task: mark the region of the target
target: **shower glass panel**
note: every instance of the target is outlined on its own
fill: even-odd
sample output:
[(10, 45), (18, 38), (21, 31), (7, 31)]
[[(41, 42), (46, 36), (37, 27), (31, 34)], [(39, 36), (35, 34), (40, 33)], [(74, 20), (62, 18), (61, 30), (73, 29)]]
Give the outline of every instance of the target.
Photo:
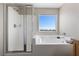
[[(24, 14), (24, 19), (26, 21), (26, 25), (25, 26), (27, 31), (26, 31), (27, 33), (26, 33), (25, 38), (27, 36), (27, 41), (26, 41), (26, 50), (27, 52), (31, 52), (32, 50), (31, 50), (32, 48), (31, 47), (32, 45), (31, 43), (32, 43), (32, 6), (30, 5), (25, 6), (24, 11), (25, 11), (25, 14)], [(27, 19), (27, 20), (26, 19)], [(26, 26), (27, 25), (27, 26)]]
[(13, 7), (15, 6), (11, 7), (8, 7), (8, 51), (23, 51), (24, 50), (24, 46), (23, 43), (24, 45), (23, 36), (23, 15), (22, 15), (18, 12), (20, 11), (18, 7)]
[(14, 6), (9, 6), (7, 7), (8, 13), (7, 12), (8, 16), (8, 23), (7, 21), (8, 25), (8, 35), (7, 46), (7, 50), (10, 51), (14, 52), (14, 51), (18, 52), (16, 51), (23, 51), (24, 52), (31, 51), (31, 47), (32, 43), (31, 45), (32, 35), (32, 6), (30, 5), (26, 5), (22, 6), (24, 5), (20, 6), (19, 5), (17, 6), (12, 5)]

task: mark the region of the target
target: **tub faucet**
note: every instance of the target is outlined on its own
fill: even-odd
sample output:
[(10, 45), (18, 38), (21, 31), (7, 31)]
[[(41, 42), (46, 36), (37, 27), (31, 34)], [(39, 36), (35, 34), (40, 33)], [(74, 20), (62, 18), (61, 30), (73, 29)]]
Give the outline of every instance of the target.
[(60, 39), (59, 35), (57, 38), (58, 39)]

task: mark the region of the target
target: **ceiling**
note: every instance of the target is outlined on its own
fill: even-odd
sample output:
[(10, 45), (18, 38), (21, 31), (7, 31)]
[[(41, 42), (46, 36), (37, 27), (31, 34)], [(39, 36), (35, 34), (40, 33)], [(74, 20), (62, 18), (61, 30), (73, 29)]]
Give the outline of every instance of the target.
[(23, 3), (19, 4), (15, 4), (17, 3), (13, 4), (9, 4), (7, 5), (14, 6), (24, 6), (29, 5), (33, 5), (33, 7), (38, 8), (58, 8), (63, 7), (61, 6), (65, 3), (29, 3), (25, 4), (27, 3), (21, 4)]
[(61, 6), (65, 3), (37, 3), (33, 4), (33, 7), (40, 8), (58, 8), (63, 7)]

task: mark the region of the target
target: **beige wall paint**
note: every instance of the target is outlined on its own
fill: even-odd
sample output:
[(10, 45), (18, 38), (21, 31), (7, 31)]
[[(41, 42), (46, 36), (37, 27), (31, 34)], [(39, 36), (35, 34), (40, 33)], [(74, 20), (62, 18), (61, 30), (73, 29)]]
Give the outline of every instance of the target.
[(0, 4), (0, 55), (3, 55), (3, 4)]
[(60, 33), (64, 33), (64, 32), (69, 36), (77, 38), (79, 38), (79, 4), (75, 3), (76, 4), (72, 3), (68, 4), (69, 3), (65, 4), (64, 4), (62, 8), (60, 8), (60, 23), (59, 21), (60, 25)]
[(38, 25), (39, 27), (38, 19), (40, 14), (41, 14), (45, 15), (43, 14), (50, 15), (57, 15), (58, 18), (59, 10), (59, 9), (54, 8), (56, 9), (50, 8), (34, 8), (33, 11), (33, 34), (38, 35), (36, 34), (41, 35), (46, 35), (47, 34), (48, 35), (57, 34), (58, 31), (57, 29), (57, 32), (39, 32), (39, 28)]

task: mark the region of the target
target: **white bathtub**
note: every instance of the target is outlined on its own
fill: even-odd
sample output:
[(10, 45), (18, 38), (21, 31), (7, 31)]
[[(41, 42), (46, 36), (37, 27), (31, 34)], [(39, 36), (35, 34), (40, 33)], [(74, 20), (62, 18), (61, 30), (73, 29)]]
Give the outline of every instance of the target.
[[(50, 36), (48, 35), (43, 35), (41, 36), (36, 36), (35, 39), (35, 43), (36, 45), (40, 45), (45, 44), (43, 45), (52, 44), (70, 44), (67, 42), (71, 41), (70, 42), (72, 41), (70, 37), (68, 37), (57, 35)], [(59, 37), (61, 38), (56, 38)]]
[[(66, 37), (58, 35), (52, 35), (54, 36), (50, 35), (52, 36), (48, 35), (42, 35), (40, 36), (35, 36), (33, 42), (34, 40), (33, 49), (34, 55), (41, 56), (72, 56), (73, 54), (73, 45), (69, 43), (66, 42), (71, 41), (71, 38), (70, 37)], [(60, 36), (60, 39), (57, 39), (58, 36)]]

